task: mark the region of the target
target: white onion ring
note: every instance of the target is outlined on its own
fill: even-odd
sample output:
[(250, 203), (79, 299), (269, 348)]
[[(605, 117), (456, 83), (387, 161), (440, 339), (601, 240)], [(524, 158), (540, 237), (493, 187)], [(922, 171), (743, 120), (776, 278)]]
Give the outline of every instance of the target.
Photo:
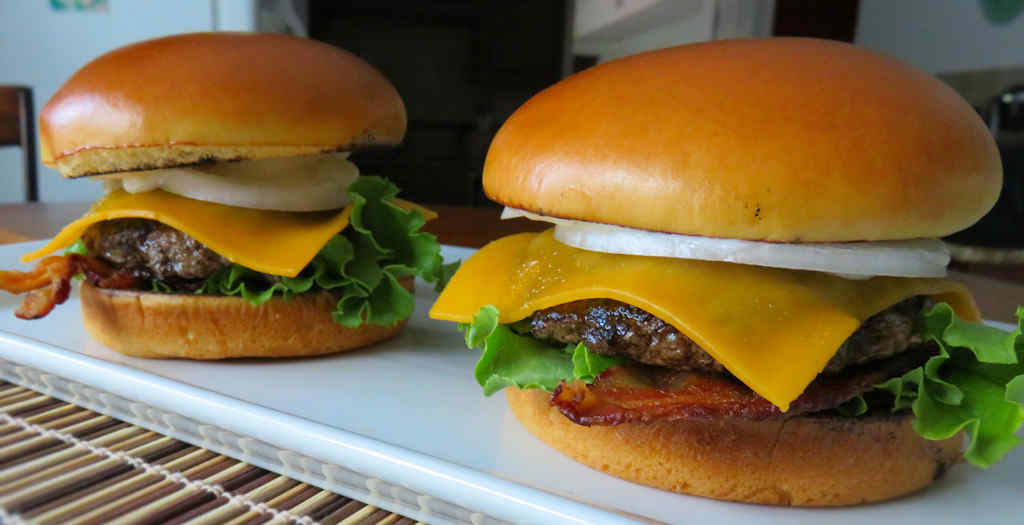
[(346, 159), (347, 154), (322, 155), (224, 162), (120, 174), (104, 177), (109, 188), (122, 188), (130, 193), (138, 193), (159, 189), (189, 198), (233, 206), (259, 209), (302, 212), (338, 209), (348, 204), (350, 200), (345, 190), (359, 175), (358, 167)]
[(718, 261), (791, 269), (818, 271), (853, 279), (865, 279), (874, 276), (919, 277), (944, 277), (950, 258), (949, 253), (942, 241), (935, 239), (918, 239), (899, 241), (828, 243), (780, 243), (718, 238), (657, 232), (612, 225), (557, 218), (535, 214), (524, 210), (506, 207), (502, 214), (502, 219), (523, 217), (555, 224), (554, 237), (562, 243), (586, 250), (611, 253)]

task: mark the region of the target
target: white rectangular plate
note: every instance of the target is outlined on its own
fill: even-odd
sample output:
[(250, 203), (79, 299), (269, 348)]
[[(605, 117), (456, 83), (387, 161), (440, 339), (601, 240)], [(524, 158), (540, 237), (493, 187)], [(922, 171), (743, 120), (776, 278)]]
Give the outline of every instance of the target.
[[(511, 415), (501, 393), (486, 399), (471, 376), (477, 353), (467, 350), (455, 325), (428, 320), (426, 313), (437, 295), (422, 281), (417, 288), (416, 311), (404, 332), (394, 340), (357, 352), (322, 358), (209, 362), (139, 359), (122, 356), (91, 340), (81, 326), (76, 294), (41, 321), (20, 321), (12, 315), (21, 299), (0, 291), (0, 354), (3, 376), (138, 423), (329, 488), (423, 519), (440, 522), (492, 522), (492, 518), (525, 523), (640, 523), (651, 520), (673, 523), (780, 523), (857, 524), (905, 521), (935, 524), (1018, 522), (1024, 496), (1024, 450), (1018, 450), (987, 472), (961, 464), (928, 490), (893, 502), (842, 509), (792, 509), (722, 502), (659, 491), (604, 475), (567, 459), (528, 434)], [(0, 269), (27, 268), (16, 259), (39, 243), (0, 246)], [(466, 259), (472, 250), (445, 246), (445, 259)]]

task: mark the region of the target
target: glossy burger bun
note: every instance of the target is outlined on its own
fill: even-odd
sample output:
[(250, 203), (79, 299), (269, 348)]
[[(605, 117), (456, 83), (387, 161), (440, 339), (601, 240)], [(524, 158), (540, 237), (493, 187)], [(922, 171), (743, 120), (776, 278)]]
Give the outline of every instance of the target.
[(406, 110), (395, 88), (380, 72), (353, 54), (328, 44), (286, 35), (231, 33), (198, 33), (159, 38), (120, 48), (97, 58), (74, 74), (41, 110), (39, 126), (42, 160), (66, 177), (160, 168), (209, 161), (269, 158), (345, 151), (368, 146), (390, 146), (400, 143), (406, 130)]
[[(300, 294), (291, 299), (276, 297), (257, 307), (236, 296), (202, 296), (179, 294), (161, 294), (124, 290), (100, 289), (83, 281), (80, 291), (83, 324), (92, 337), (101, 343), (125, 355), (149, 358), (179, 358), (205, 360), (250, 357), (299, 357), (341, 352), (370, 345), (396, 336), (405, 324), (405, 320), (391, 326), (364, 324), (356, 328), (348, 328), (334, 322), (331, 315), (339, 298), (327, 292)], [(399, 280), (407, 290), (413, 291), (413, 278)]]
[(910, 415), (871, 415), (860, 418), (796, 417), (783, 421), (715, 420), (683, 420), (612, 426), (583, 426), (573, 423), (548, 404), (548, 394), (541, 390), (505, 389), (509, 407), (527, 430), (558, 451), (587, 466), (627, 480), (670, 491), (739, 502), (800, 506), (842, 506), (886, 500), (917, 491), (941, 477), (949, 466), (962, 460), (963, 439), (959, 436), (941, 441), (928, 441), (913, 432)]
[(716, 41), (648, 52), (597, 65), (572, 76), (534, 96), (508, 119), (495, 137), (486, 158), (483, 181), (487, 196), (501, 204), (551, 216), (683, 234), (787, 242), (868, 241), (944, 236), (969, 226), (991, 209), (1001, 189), (1002, 169), (995, 142), (974, 109), (944, 83), (897, 60), (843, 43), (813, 39), (781, 38)]

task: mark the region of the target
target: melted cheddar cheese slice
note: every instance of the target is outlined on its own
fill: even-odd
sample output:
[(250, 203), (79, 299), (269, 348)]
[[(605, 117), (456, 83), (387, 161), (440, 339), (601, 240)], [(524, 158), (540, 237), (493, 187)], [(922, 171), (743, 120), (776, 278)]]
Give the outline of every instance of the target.
[(951, 304), (961, 318), (979, 320), (977, 309), (965, 285), (945, 279), (875, 277), (867, 280), (851, 280), (818, 272), (780, 269), (719, 262), (600, 253), (578, 249), (556, 242), (550, 230), (540, 234), (518, 234), (490, 243), (463, 263), (429, 313), (435, 319), (469, 323), (479, 308), (490, 303), (499, 309), (502, 324), (524, 319), (535, 311), (577, 300), (599, 298), (613, 299), (642, 308), (667, 322), (692, 339), (746, 385), (784, 411), (801, 394), (846, 340), (866, 318), (904, 299), (917, 295), (928, 295)]
[[(262, 272), (275, 275), (294, 277), (308, 264), (330, 238), (348, 226), (352, 205), (336, 210), (317, 212), (290, 212), (250, 209), (213, 203), (184, 197), (160, 190), (134, 194), (117, 189), (97, 201), (85, 215), (67, 226), (44, 247), (21, 258), (23, 262), (38, 259), (75, 242), (89, 226), (101, 221), (123, 218), (141, 218), (155, 220), (188, 234), (212, 250), (234, 263)], [(415, 207), (429, 219), (437, 215), (413, 204), (395, 199), (394, 204), (404, 208)]]

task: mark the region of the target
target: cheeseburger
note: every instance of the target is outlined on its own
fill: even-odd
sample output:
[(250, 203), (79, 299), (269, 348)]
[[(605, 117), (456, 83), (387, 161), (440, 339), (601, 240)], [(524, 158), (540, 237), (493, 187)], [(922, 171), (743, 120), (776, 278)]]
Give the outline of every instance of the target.
[(510, 408), (527, 430), (559, 451), (597, 470), (661, 489), (736, 501), (805, 506), (849, 505), (892, 498), (929, 485), (962, 457), (984, 468), (1014, 448), (1024, 412), (1019, 402), (1024, 388), (1023, 340), (980, 323), (975, 303), (964, 285), (944, 278), (948, 256), (938, 238), (969, 226), (988, 211), (1001, 189), (1001, 163), (993, 140), (972, 108), (941, 82), (900, 62), (847, 44), (809, 39), (715, 41), (648, 52), (592, 67), (537, 94), (513, 114), (496, 135), (486, 159), (482, 183), (489, 198), (506, 206), (505, 216), (523, 216), (555, 223), (546, 233), (512, 235), (485, 246), (462, 265), (429, 313), (434, 318), (462, 323), (468, 345), (483, 351), (474, 375), (488, 395), (504, 388)]
[(39, 125), (43, 161), (68, 178), (101, 179), (107, 193), (84, 215), (23, 261), (42, 259), (32, 272), (2, 272), (0, 288), (27, 294), (17, 316), (38, 319), (68, 297), (71, 276), (83, 275), (80, 296), (84, 326), (93, 337), (113, 349), (132, 356), (205, 359), (315, 355), (358, 348), (396, 335), (413, 309), (413, 278), (435, 279), (440, 269), (439, 245), (433, 236), (417, 231), (431, 213), (396, 198), (397, 188), (382, 178), (362, 176), (347, 154), (360, 148), (392, 146), (401, 142), (407, 125), (404, 104), (392, 84), (370, 65), (350, 53), (326, 44), (284, 35), (211, 33), (173, 36), (134, 44), (102, 55), (74, 74), (42, 109)]

